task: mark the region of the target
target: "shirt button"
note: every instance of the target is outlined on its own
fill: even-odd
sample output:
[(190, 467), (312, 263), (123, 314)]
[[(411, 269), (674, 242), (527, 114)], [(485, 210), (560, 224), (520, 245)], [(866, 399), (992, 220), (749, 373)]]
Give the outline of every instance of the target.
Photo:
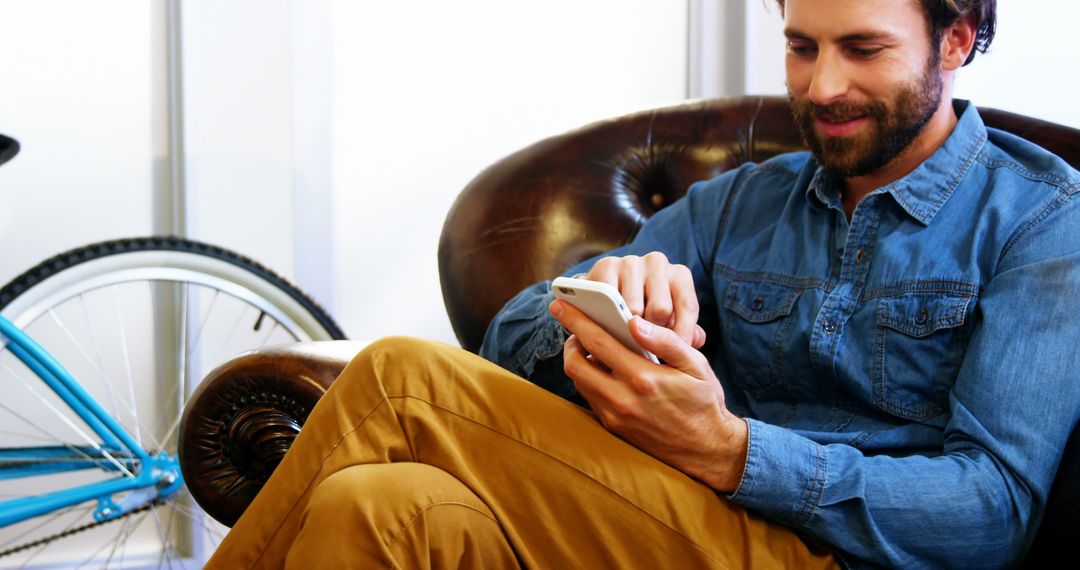
[(855, 259), (856, 263), (860, 263), (862, 260), (863, 255), (863, 251), (864, 251), (862, 247), (859, 247), (856, 252)]
[(764, 306), (764, 301), (762, 296), (758, 296), (753, 299), (751, 306), (752, 311), (760, 311)]
[(919, 311), (916, 315), (914, 319), (915, 324), (921, 326), (926, 324), (929, 320), (929, 316), (927, 311), (925, 307), (919, 309)]
[(824, 322), (824, 330), (828, 335), (836, 331), (836, 325), (834, 321), (830, 319), (826, 319)]

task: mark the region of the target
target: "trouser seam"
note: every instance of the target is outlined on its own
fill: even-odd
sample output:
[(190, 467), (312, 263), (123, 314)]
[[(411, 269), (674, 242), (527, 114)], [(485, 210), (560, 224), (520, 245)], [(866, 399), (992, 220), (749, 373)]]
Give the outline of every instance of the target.
[[(357, 431), (366, 421), (372, 415), (381, 407), (388, 402), (388, 397), (384, 394), (381, 399), (348, 430), (341, 434), (339, 438), (331, 445), (328, 451), (321, 459), (320, 467), (311, 476), (304, 487), (304, 491), (298, 494), (296, 500), (290, 508), (286, 516), (282, 518), (267, 539), (266, 544), (271, 543), (286, 521), (290, 519), (298, 504), (301, 497), (307, 494), (316, 478), (325, 468), (326, 462), (340, 446), (345, 439)], [(264, 547), (259, 553), (251, 567), (253, 567), (259, 563), (266, 552)]]
[[(498, 520), (483, 510), (473, 505), (458, 501), (437, 501), (439, 502), (430, 503), (418, 509), (408, 521), (403, 524), (391, 535), (384, 539), (384, 544), (389, 548), (424, 514), (433, 508), (439, 506), (458, 506), (472, 511), (485, 517), (497, 525), (499, 525)], [(395, 567), (401, 567), (396, 561), (395, 562)]]
[(610, 493), (619, 500), (631, 506), (661, 526), (666, 528), (726, 568), (729, 568), (725, 563), (695, 541), (674, 527), (660, 519), (639, 505), (627, 498), (611, 487), (575, 466), (545, 451), (490, 426), (482, 422), (451, 409), (434, 403), (418, 396), (405, 394), (398, 396), (387, 396), (388, 400), (412, 399), (427, 404), (433, 408), (441, 410), (456, 417), (481, 427), (543, 455), (559, 463), (598, 485)]

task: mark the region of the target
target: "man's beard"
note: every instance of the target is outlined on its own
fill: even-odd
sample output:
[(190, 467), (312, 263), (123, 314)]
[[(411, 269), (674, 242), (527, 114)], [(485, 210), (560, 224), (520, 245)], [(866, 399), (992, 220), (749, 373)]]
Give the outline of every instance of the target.
[[(792, 113), (803, 139), (819, 163), (832, 173), (845, 178), (867, 175), (885, 166), (908, 147), (922, 131), (939, 106), (942, 95), (942, 78), (938, 71), (936, 58), (932, 56), (922, 76), (917, 82), (904, 86), (893, 100), (892, 109), (882, 101), (873, 101), (863, 104), (842, 102), (821, 107), (807, 100), (798, 100), (789, 92)], [(814, 131), (813, 122), (816, 117), (838, 122), (856, 117), (867, 117), (872, 128), (864, 133), (842, 137), (820, 136)]]

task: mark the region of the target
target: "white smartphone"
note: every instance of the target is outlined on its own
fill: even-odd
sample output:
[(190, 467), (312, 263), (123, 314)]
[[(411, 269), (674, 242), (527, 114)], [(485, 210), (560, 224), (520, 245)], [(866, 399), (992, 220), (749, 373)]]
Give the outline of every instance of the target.
[(656, 363), (660, 363), (657, 357), (648, 351), (640, 347), (631, 335), (628, 324), (633, 316), (618, 290), (605, 283), (575, 278), (559, 277), (553, 281), (552, 288), (557, 298), (574, 306), (628, 348)]

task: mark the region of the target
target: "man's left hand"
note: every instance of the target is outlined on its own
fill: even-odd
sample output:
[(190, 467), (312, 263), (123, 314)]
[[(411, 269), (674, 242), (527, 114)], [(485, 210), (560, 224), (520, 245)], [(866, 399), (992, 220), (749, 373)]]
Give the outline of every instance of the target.
[(655, 364), (630, 350), (571, 305), (557, 300), (550, 307), (552, 314), (573, 334), (564, 345), (564, 369), (605, 427), (655, 457), (723, 492), (733, 492), (738, 486), (745, 465), (748, 431), (746, 423), (727, 409), (723, 390), (706, 358), (672, 331), (635, 316), (630, 323), (631, 333), (640, 346), (662, 359), (666, 364)]

